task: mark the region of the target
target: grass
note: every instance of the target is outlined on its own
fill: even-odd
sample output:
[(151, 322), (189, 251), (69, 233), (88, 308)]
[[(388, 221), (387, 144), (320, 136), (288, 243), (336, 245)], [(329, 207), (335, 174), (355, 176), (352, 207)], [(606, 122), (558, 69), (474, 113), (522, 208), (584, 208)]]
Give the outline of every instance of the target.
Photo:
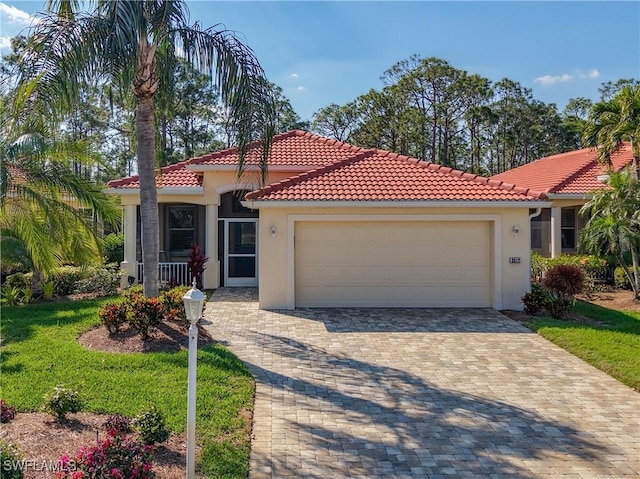
[(589, 303), (578, 301), (574, 308), (575, 312), (594, 320), (593, 324), (571, 320), (556, 320), (549, 318), (542, 318), (526, 323), (529, 327), (544, 337), (639, 392), (640, 390), (640, 312), (620, 311), (612, 310)]
[[(136, 353), (118, 354), (86, 350), (75, 340), (81, 333), (99, 324), (97, 312), (105, 300), (82, 301), (3, 307), (0, 328), (2, 339), (0, 374), (2, 398), (22, 412), (40, 410), (43, 395), (59, 383), (79, 390), (85, 411), (99, 413), (134, 416), (154, 402), (164, 413), (169, 426), (174, 432), (182, 432), (186, 427), (187, 400), (186, 396), (188, 356), (186, 351), (171, 353)], [(242, 410), (252, 410), (254, 382), (244, 364), (221, 345), (212, 345), (198, 351), (197, 416), (197, 436), (202, 448), (199, 465), (206, 477), (243, 478), (247, 476), (250, 445), (250, 425)]]

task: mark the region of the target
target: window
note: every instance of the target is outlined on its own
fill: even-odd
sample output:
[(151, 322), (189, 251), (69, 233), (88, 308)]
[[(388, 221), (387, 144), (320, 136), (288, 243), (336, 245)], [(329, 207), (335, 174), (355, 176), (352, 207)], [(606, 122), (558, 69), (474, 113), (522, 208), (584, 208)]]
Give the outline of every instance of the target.
[(537, 216), (532, 218), (531, 223), (531, 248), (541, 250), (542, 248), (542, 213)]
[(575, 208), (563, 208), (561, 211), (561, 241), (562, 249), (576, 249), (576, 212)]
[(195, 231), (196, 223), (196, 206), (168, 206), (169, 251), (171, 253), (183, 253), (188, 252), (196, 241)]

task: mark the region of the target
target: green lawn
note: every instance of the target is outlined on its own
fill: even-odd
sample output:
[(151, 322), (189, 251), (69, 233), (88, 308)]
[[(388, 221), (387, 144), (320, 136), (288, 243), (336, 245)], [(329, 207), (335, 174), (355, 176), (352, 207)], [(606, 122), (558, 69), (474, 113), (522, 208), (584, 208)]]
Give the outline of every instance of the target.
[[(7, 306), (2, 308), (0, 326), (3, 343), (1, 351), (0, 387), (3, 398), (20, 411), (36, 411), (41, 407), (43, 395), (59, 383), (79, 389), (86, 411), (134, 416), (153, 402), (164, 412), (172, 431), (182, 432), (186, 426), (187, 352), (118, 354), (90, 351), (79, 345), (76, 339), (81, 333), (99, 323), (97, 312), (104, 300), (41, 304), (25, 306)], [(224, 347), (216, 345), (203, 348), (198, 352), (197, 435), (202, 448), (200, 468), (208, 477), (243, 478), (247, 475), (250, 446), (250, 425), (240, 411), (253, 409), (254, 382), (247, 368)]]
[(544, 337), (634, 389), (640, 392), (640, 312), (619, 311), (608, 309), (589, 303), (578, 301), (574, 307), (575, 311), (603, 324), (587, 324), (574, 321), (566, 321), (543, 318), (532, 321), (526, 325)]

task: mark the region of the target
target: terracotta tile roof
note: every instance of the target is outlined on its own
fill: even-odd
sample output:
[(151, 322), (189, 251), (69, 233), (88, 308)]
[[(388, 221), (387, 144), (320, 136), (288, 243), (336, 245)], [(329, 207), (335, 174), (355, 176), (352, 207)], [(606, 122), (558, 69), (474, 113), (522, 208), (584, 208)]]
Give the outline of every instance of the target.
[[(288, 166), (315, 167), (324, 166), (351, 157), (354, 153), (362, 150), (361, 148), (334, 140), (322, 137), (300, 130), (294, 130), (274, 137), (268, 162), (268, 166)], [(237, 165), (239, 158), (237, 148), (233, 148), (191, 159), (189, 163), (195, 165)], [(251, 144), (245, 161), (249, 165), (257, 165), (261, 157), (261, 149), (258, 141)]]
[[(358, 147), (298, 130), (288, 132), (274, 136), (273, 143), (268, 163), (269, 166), (301, 167), (299, 169), (312, 168), (328, 165), (350, 157), (363, 149)], [(177, 164), (162, 168), (162, 185), (166, 187), (179, 187), (202, 186), (202, 178), (198, 174), (187, 169), (187, 165), (204, 165), (233, 166), (237, 165), (239, 157), (237, 148), (232, 148), (190, 159)], [(139, 189), (139, 176), (133, 176), (109, 182), (107, 187)], [(251, 144), (245, 160), (247, 165), (257, 165), (261, 156), (261, 149), (258, 141)]]
[[(490, 178), (547, 193), (570, 194), (584, 194), (607, 187), (596, 178), (606, 172), (606, 168), (596, 161), (596, 149), (588, 148), (546, 157), (522, 166), (494, 176)], [(630, 144), (625, 142), (619, 151), (612, 158), (614, 170), (618, 171), (631, 163), (633, 157)]]
[[(156, 184), (157, 188), (166, 187), (202, 187), (202, 176), (185, 168), (188, 161), (161, 168), (161, 174), (156, 176)], [(108, 182), (107, 187), (114, 188), (140, 189), (139, 175), (132, 176)]]
[(246, 200), (273, 201), (525, 201), (545, 198), (544, 194), (470, 174), (389, 152), (374, 149), (363, 150), (359, 153), (339, 162), (307, 172), (247, 194)]

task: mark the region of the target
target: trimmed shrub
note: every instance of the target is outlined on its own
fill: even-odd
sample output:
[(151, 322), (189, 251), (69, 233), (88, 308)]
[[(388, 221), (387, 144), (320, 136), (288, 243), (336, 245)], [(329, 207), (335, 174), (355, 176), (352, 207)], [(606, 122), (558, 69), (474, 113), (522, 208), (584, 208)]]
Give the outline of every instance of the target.
[(154, 459), (150, 448), (123, 435), (114, 435), (102, 440), (98, 440), (96, 445), (82, 447), (78, 453), (73, 463), (68, 455), (62, 456), (58, 462), (60, 471), (58, 477), (64, 479), (75, 479), (81, 477), (97, 479), (127, 479), (131, 478), (148, 479), (156, 477), (152, 469)]
[(0, 477), (3, 479), (23, 479), (22, 463), (23, 459), (22, 455), (14, 445), (7, 442), (0, 438)]
[(565, 264), (561, 264), (550, 267), (544, 275), (542, 283), (546, 289), (550, 291), (555, 297), (571, 298), (582, 291), (585, 278), (585, 274), (581, 268), (577, 266)]
[(99, 296), (109, 296), (117, 294), (117, 290), (120, 285), (121, 278), (123, 273), (117, 267), (107, 267), (93, 268), (87, 271), (85, 277), (75, 283), (73, 289), (73, 293), (94, 293)]
[(112, 233), (102, 237), (102, 249), (105, 263), (119, 263), (123, 261), (124, 257), (124, 233)]
[(147, 339), (150, 332), (154, 330), (161, 322), (163, 317), (163, 313), (162, 304), (158, 298), (146, 298), (141, 295), (133, 295), (128, 304), (130, 309), (129, 320), (131, 327), (141, 335), (143, 339)]
[(132, 422), (132, 426), (139, 434), (143, 442), (148, 445), (152, 445), (158, 443), (163, 443), (167, 441), (170, 435), (170, 432), (166, 425), (164, 417), (155, 405), (148, 410), (135, 417)]
[(4, 399), (0, 399), (0, 423), (7, 423), (14, 419), (16, 415), (16, 411), (15, 407), (9, 406)]
[(44, 401), (43, 410), (48, 413), (56, 417), (58, 421), (65, 420), (67, 413), (76, 413), (80, 411), (82, 406), (77, 391), (65, 388), (64, 385), (57, 385), (52, 392), (48, 393), (44, 396)]
[(614, 283), (616, 288), (631, 290), (631, 284), (625, 272), (623, 267), (619, 266), (615, 268), (614, 275)]
[(54, 294), (58, 296), (65, 296), (73, 293), (75, 284), (86, 276), (86, 271), (79, 267), (67, 266), (56, 269), (54, 274), (56, 287), (55, 286)]
[(531, 292), (527, 292), (522, 298), (522, 302), (524, 306), (525, 313), (531, 315), (535, 315), (543, 309), (548, 299), (548, 294), (544, 288), (540, 283), (532, 283), (532, 288)]
[(131, 419), (127, 417), (119, 415), (112, 415), (104, 422), (103, 427), (108, 433), (111, 436), (126, 434), (132, 432)]
[(98, 313), (101, 322), (108, 330), (111, 334), (119, 332), (121, 327), (128, 321), (128, 311), (127, 304), (122, 301), (117, 301), (119, 302), (107, 303), (102, 306)]
[(162, 293), (159, 297), (159, 299), (162, 305), (163, 317), (164, 321), (173, 321), (185, 326), (190, 325), (187, 320), (184, 306), (183, 297), (189, 290), (190, 288), (186, 286), (178, 286)]
[(540, 282), (547, 268), (547, 264), (548, 258), (546, 258), (534, 251), (531, 254), (531, 276), (533, 282)]
[(6, 287), (16, 288), (24, 290), (24, 289), (32, 287), (33, 273), (16, 273), (6, 277), (5, 284)]

